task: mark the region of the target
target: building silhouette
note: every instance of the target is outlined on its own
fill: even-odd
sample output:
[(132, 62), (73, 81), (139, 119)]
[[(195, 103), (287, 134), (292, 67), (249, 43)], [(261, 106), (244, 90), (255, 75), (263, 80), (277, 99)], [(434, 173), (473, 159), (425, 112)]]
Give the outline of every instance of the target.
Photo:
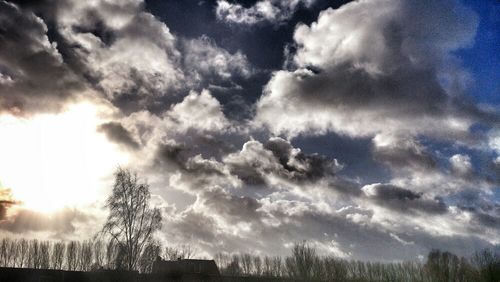
[(222, 281), (220, 273), (214, 260), (187, 259), (169, 260), (163, 260), (159, 256), (153, 265), (152, 273), (155, 277), (164, 279), (164, 281), (187, 281), (218, 282)]

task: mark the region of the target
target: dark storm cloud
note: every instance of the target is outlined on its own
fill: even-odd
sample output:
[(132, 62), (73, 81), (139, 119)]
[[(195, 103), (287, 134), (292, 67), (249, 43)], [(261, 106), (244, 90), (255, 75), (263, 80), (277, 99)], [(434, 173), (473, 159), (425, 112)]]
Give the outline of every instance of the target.
[(32, 112), (55, 111), (61, 110), (66, 102), (78, 99), (78, 92), (85, 90), (85, 85), (67, 66), (57, 48), (57, 44), (50, 42), (47, 36), (47, 27), (43, 20), (29, 11), (24, 11), (18, 7), (8, 2), (2, 1), (0, 5), (0, 90), (0, 111), (8, 111), (15, 114), (28, 114)]
[(410, 212), (417, 211), (425, 213), (445, 213), (448, 209), (447, 205), (438, 197), (431, 199), (425, 199), (423, 193), (416, 193), (410, 190), (406, 189), (390, 184), (373, 184), (362, 187), (362, 190), (368, 198), (376, 201), (378, 205), (402, 212)]
[(122, 124), (118, 122), (109, 122), (103, 124), (98, 127), (98, 131), (104, 132), (108, 139), (114, 142), (125, 146), (129, 148), (134, 150), (139, 149), (140, 145), (133, 137), (131, 133), (125, 128), (124, 128)]
[(177, 144), (170, 144), (166, 143), (160, 145), (158, 149), (156, 161), (157, 164), (165, 166), (173, 165), (185, 169), (185, 164), (189, 156), (186, 155), (187, 153), (185, 146)]

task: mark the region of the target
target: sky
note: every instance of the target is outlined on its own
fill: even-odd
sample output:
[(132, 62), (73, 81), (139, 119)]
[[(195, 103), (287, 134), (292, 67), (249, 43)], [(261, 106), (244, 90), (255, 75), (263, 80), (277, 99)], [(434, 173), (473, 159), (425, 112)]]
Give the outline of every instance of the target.
[(260, 255), (288, 255), (294, 242), (306, 240), (322, 254), (351, 259), (394, 261), (422, 259), (434, 247), (464, 256), (484, 248), (500, 247), (500, 6), (499, 1), (419, 0), (364, 0), (356, 1), (312, 0), (205, 1), (143, 0), (10, 0), (0, 2), (0, 236), (65, 240), (85, 240), (97, 233), (106, 217), (105, 200), (112, 188), (114, 171), (119, 167), (132, 169), (151, 186), (152, 204), (161, 208), (164, 225), (156, 237), (166, 245), (191, 244), (202, 254), (247, 252)]

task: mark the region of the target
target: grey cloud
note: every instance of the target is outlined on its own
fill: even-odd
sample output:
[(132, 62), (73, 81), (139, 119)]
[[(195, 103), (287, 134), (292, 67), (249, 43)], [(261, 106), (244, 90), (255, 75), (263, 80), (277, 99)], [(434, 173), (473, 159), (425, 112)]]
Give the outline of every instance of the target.
[(185, 168), (185, 164), (188, 158), (187, 153), (188, 152), (185, 146), (179, 144), (165, 143), (160, 145), (159, 144), (156, 160), (155, 158), (155, 163), (161, 165), (165, 166), (169, 166), (173, 165), (181, 168)]
[(500, 203), (493, 200), (485, 194), (473, 189), (470, 189), (454, 195), (457, 207), (466, 212), (468, 212), (473, 219), (470, 228), (475, 231), (483, 229), (485, 227), (496, 229), (500, 229)]
[(25, 209), (18, 210), (12, 215), (0, 222), (0, 229), (14, 233), (19, 234), (30, 232), (41, 232), (45, 231), (54, 233), (56, 235), (71, 235), (76, 229), (75, 225), (79, 223), (85, 223), (90, 220), (91, 216), (75, 209), (65, 209), (57, 212), (51, 215), (48, 215)]
[[(316, 74), (307, 70), (298, 70), (294, 72), (277, 72), (267, 86), (265, 93), (258, 104), (256, 121), (264, 123), (276, 133), (283, 133), (294, 136), (300, 133), (313, 134), (321, 134), (332, 131), (356, 137), (374, 135), (380, 132), (391, 132), (407, 134), (420, 133), (446, 138), (453, 136), (462, 139), (466, 139), (468, 127), (472, 124), (474, 112), (468, 110), (471, 106), (454, 98), (448, 98), (436, 79), (429, 73), (400, 69), (390, 74), (382, 74), (374, 77), (365, 71), (347, 66), (342, 66), (335, 69)], [(457, 128), (451, 127), (447, 121), (454, 118), (463, 127)], [(434, 124), (429, 126), (431, 119)]]
[[(167, 25), (146, 11), (142, 1), (105, 1), (95, 6), (80, 4), (66, 10), (59, 20), (60, 33), (69, 43), (79, 46), (75, 51), (86, 70), (86, 75), (101, 92), (117, 106), (132, 111), (144, 109), (158, 113), (163, 112), (192, 90), (201, 90), (212, 85), (234, 84), (233, 79), (248, 79), (254, 71), (246, 56), (239, 51), (232, 53), (218, 46), (209, 38), (205, 36), (193, 39), (187, 38), (171, 33)], [(84, 13), (92, 13), (93, 17), (83, 17)], [(96, 33), (95, 30), (102, 31), (103, 34)], [(140, 49), (140, 54), (136, 53)]]
[(345, 186), (340, 185), (342, 181), (333, 180), (335, 173), (342, 168), (335, 159), (329, 158), (316, 154), (306, 154), (295, 148), (286, 140), (279, 138), (271, 138), (264, 144), (255, 140), (244, 143), (240, 151), (232, 152), (221, 155), (219, 160), (212, 158), (205, 158), (199, 153), (200, 148), (195, 147), (193, 143), (184, 143), (166, 142), (160, 145), (155, 155), (155, 163), (161, 167), (177, 169), (188, 175), (192, 180), (197, 179), (203, 182), (202, 177), (234, 177), (240, 180), (246, 185), (253, 187), (272, 188), (276, 180), (289, 181), (295, 183), (312, 183), (330, 178), (332, 186)]
[(262, 185), (268, 182), (265, 178), (269, 175), (300, 182), (305, 181), (309, 181), (313, 182), (334, 175), (336, 171), (342, 169), (335, 159), (331, 159), (315, 154), (308, 155), (301, 152), (300, 149), (295, 148), (286, 140), (279, 138), (270, 138), (265, 144), (255, 141), (250, 141), (245, 144), (240, 152), (231, 154), (226, 157), (224, 161), (229, 167), (230, 171), (239, 177), (248, 184), (257, 185)]
[[(469, 211), (448, 207), (440, 197), (433, 198), (425, 193), (417, 192), (392, 184), (373, 184), (360, 189), (359, 185), (334, 173), (325, 175), (316, 180), (321, 182), (299, 181), (290, 176), (293, 171), (284, 168), (297, 154), (297, 150), (282, 138), (271, 138), (268, 142), (248, 141), (241, 150), (217, 161), (195, 156), (175, 147), (168, 150), (171, 159), (177, 159), (185, 168), (175, 175), (176, 181), (170, 182), (170, 186), (196, 195), (196, 201), (173, 219), (167, 219), (166, 229), (175, 228), (178, 232), (166, 230), (167, 237), (180, 241), (197, 241), (202, 249), (210, 253), (222, 251), (260, 251), (266, 254), (288, 254), (287, 244), (306, 239), (318, 245), (325, 253), (349, 258), (370, 259), (414, 259), (417, 254), (425, 255), (432, 247), (440, 247), (465, 255), (477, 246), (490, 247), (492, 240), (486, 238), (493, 232), (491, 224), (495, 224), (495, 214), (492, 209), (479, 211), (468, 220), (466, 215)], [(239, 172), (232, 170), (235, 164), (240, 164), (256, 173), (263, 181), (263, 186), (270, 188), (286, 184), (300, 187), (300, 191), (283, 189), (267, 190), (245, 189), (255, 184), (243, 180)], [(318, 190), (324, 193), (321, 200), (305, 198), (301, 191), (311, 191), (323, 181), (329, 184)], [(436, 233), (429, 230), (434, 222), (448, 222), (446, 229)], [(342, 188), (333, 188), (336, 196), (328, 197), (325, 189), (336, 184)], [(188, 169), (189, 164), (209, 165), (198, 171)], [(352, 192), (348, 200), (342, 199), (337, 192), (344, 193), (342, 189)], [(243, 187), (232, 181), (233, 176), (243, 181)], [(216, 173), (208, 172), (216, 167)]]
[(231, 223), (247, 221), (246, 222), (258, 221), (260, 217), (258, 210), (262, 205), (254, 198), (246, 196), (237, 196), (230, 194), (220, 188), (204, 189), (200, 195), (201, 203), (207, 208), (213, 210), (216, 214), (225, 216)]
[(159, 146), (158, 150), (155, 155), (154, 165), (151, 169), (157, 173), (171, 173), (178, 172), (180, 177), (176, 183), (169, 183), (176, 189), (187, 193), (196, 195), (205, 190), (215, 185), (226, 182), (225, 178), (229, 176), (225, 172), (222, 164), (212, 159), (204, 159), (199, 155), (193, 155), (192, 149), (181, 144), (170, 144), (166, 143)]
[(132, 135), (121, 123), (117, 122), (110, 122), (102, 124), (98, 127), (98, 131), (104, 132), (107, 137), (112, 141), (125, 146), (128, 148), (135, 150), (139, 148), (140, 144), (136, 141)]
[(446, 213), (448, 209), (447, 205), (438, 197), (431, 199), (425, 199), (423, 193), (416, 193), (410, 190), (406, 189), (390, 184), (378, 184), (365, 185), (362, 189), (366, 196), (370, 199), (375, 200), (378, 205), (402, 212), (412, 212), (417, 211), (425, 213)]
[(437, 168), (437, 161), (434, 156), (430, 153), (417, 141), (412, 138), (406, 137), (406, 138), (378, 135), (374, 139), (373, 153), (374, 159), (388, 165), (396, 171), (406, 168), (412, 169), (431, 170)]
[(216, 223), (213, 218), (201, 212), (196, 211), (192, 209), (188, 209), (180, 214), (177, 218), (173, 219), (171, 222), (167, 222), (167, 232), (172, 232), (171, 237), (176, 238), (180, 237), (179, 242), (185, 242), (194, 239), (202, 240), (204, 242), (211, 243), (216, 242), (217, 237), (217, 227)]
[(0, 110), (22, 115), (38, 112), (51, 111), (60, 111), (68, 101), (76, 101), (86, 88), (85, 83), (68, 68), (58, 50), (57, 44), (50, 42), (47, 36), (47, 26), (43, 20), (30, 11), (24, 11), (15, 5), (8, 2), (2, 1), (0, 7), (0, 62)]
[(291, 173), (294, 180), (308, 180), (313, 181), (334, 175), (334, 174), (343, 167), (334, 159), (329, 159), (324, 156), (317, 154), (305, 154), (298, 149), (293, 147), (290, 142), (283, 139), (274, 137), (268, 140), (264, 146), (267, 150), (270, 150), (279, 161), (283, 168)]
[(478, 246), (487, 247), (492, 245), (485, 240), (472, 235), (447, 235), (431, 234), (415, 226), (407, 227), (403, 224), (392, 226), (395, 230), (379, 225), (373, 218), (373, 210), (363, 208), (346, 207), (336, 211), (326, 211), (313, 204), (300, 201), (265, 198), (255, 199), (236, 197), (218, 188), (199, 194), (197, 202), (182, 213), (183, 221), (174, 220), (172, 224), (181, 231), (171, 235), (177, 240), (201, 241), (201, 247), (208, 252), (233, 251), (249, 252), (259, 250), (266, 254), (290, 254), (285, 245), (306, 239), (320, 246), (320, 252), (348, 258), (373, 260), (382, 257), (389, 260), (415, 259), (418, 253), (424, 255), (431, 249), (438, 247), (463, 255), (470, 253)]
[(0, 91), (5, 94), (0, 100), (2, 110), (31, 112), (54, 111), (62, 109), (66, 103), (75, 101), (79, 98), (88, 99), (103, 98), (110, 101), (126, 114), (146, 109), (158, 113), (163, 112), (193, 89), (198, 90), (212, 86), (236, 85), (234, 79), (246, 80), (253, 75), (254, 69), (241, 51), (231, 53), (219, 47), (210, 39), (206, 37), (191, 39), (172, 34), (167, 25), (145, 10), (143, 1), (99, 1), (92, 3), (70, 0), (60, 1), (46, 1), (42, 4), (19, 1), (19, 7), (4, 1), (2, 11), (7, 14), (2, 19), (2, 57), (0, 61)]
[[(385, 226), (381, 226), (373, 219), (369, 209), (365, 211), (353, 208), (337, 213), (330, 213), (310, 207), (299, 212), (286, 212), (289, 207), (286, 205), (271, 213), (282, 217), (283, 225), (278, 226), (275, 231), (295, 241), (303, 239), (315, 240), (325, 243), (327, 247), (337, 248), (339, 253), (347, 255), (347, 257), (359, 259), (378, 260), (382, 257), (399, 260), (416, 259), (417, 254), (425, 255), (432, 248), (446, 249), (462, 255), (468, 255), (480, 246), (485, 247), (493, 245), (489, 242), (474, 235), (447, 235), (431, 234), (424, 230), (417, 229), (413, 226), (407, 228), (401, 226), (393, 230)], [(335, 245), (330, 244), (335, 241)]]
[(499, 213), (500, 207), (497, 207), (496, 215), (494, 215), (487, 213), (478, 212), (474, 214), (475, 219), (477, 219), (480, 223), (482, 225), (499, 230), (500, 228), (500, 211)]

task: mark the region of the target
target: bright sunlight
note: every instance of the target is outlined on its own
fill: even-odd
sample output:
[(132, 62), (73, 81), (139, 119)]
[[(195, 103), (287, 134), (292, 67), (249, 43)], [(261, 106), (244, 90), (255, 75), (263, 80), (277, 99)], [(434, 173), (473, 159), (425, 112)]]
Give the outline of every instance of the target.
[(12, 189), (13, 197), (22, 202), (23, 207), (42, 212), (51, 212), (66, 207), (82, 206), (91, 204), (102, 198), (107, 192), (106, 184), (110, 177), (110, 173), (119, 165), (127, 164), (127, 155), (116, 146), (108, 141), (104, 135), (96, 131), (97, 126), (103, 122), (99, 120), (97, 107), (88, 103), (82, 103), (70, 107), (66, 112), (59, 114), (43, 114), (34, 116), (30, 118), (20, 118), (7, 115), (0, 116), (0, 180), (4, 187)]

